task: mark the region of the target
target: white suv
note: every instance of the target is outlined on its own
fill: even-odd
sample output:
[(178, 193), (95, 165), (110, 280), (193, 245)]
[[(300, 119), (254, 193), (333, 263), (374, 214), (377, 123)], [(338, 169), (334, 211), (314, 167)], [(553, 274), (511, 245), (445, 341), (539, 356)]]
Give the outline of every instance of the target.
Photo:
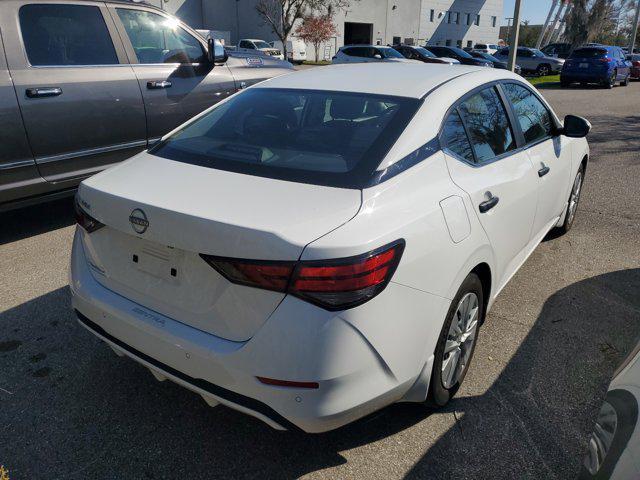
[(154, 148), (81, 183), (77, 198), (77, 221), (71, 264), (72, 302), (82, 325), (117, 351), (147, 366), (157, 379), (170, 379), (202, 395), (209, 404), (221, 403), (257, 417), (274, 427), (319, 432), (336, 428), (394, 402), (407, 401), (445, 405), (458, 389), (467, 372), (482, 323), (500, 291), (551, 228), (568, 231), (574, 220), (589, 152), (585, 137), (590, 127), (586, 120), (567, 115), (563, 125), (536, 90), (514, 73), (496, 69), (418, 63), (346, 65), (310, 70), (274, 78), (227, 98), (162, 139)]

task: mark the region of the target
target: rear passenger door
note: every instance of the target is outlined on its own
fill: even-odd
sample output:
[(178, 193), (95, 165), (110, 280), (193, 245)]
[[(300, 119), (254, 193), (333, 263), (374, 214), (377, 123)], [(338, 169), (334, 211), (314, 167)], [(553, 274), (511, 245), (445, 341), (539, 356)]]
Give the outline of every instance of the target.
[(228, 67), (224, 64), (215, 66), (208, 61), (204, 39), (191, 32), (174, 18), (160, 13), (156, 10), (122, 4), (109, 8), (125, 45), (126, 50), (143, 95), (147, 118), (147, 135), (151, 143), (194, 116), (235, 92), (234, 79)]
[(523, 137), (523, 145), (537, 173), (539, 188), (537, 207), (532, 234), (532, 240), (539, 241), (557, 221), (566, 204), (570, 182), (572, 164), (571, 144), (568, 138), (555, 135), (555, 121), (549, 109), (533, 91), (522, 84), (506, 82), (501, 85), (506, 97), (511, 103), (516, 120)]
[(440, 140), (443, 146), (449, 171), (453, 181), (469, 194), (475, 213), (483, 226), (496, 254), (496, 275), (499, 280), (497, 292), (504, 285), (526, 257), (536, 210), (538, 178), (527, 153), (518, 149), (516, 137), (500, 93), (495, 85), (483, 87), (466, 95), (450, 111), (443, 127)]
[(31, 149), (41, 175), (47, 180), (53, 182), (68, 181), (72, 183), (109, 165), (122, 160), (146, 147), (145, 116), (140, 90), (104, 3), (87, 1), (35, 3), (27, 1), (7, 0), (0, 3), (0, 25), (4, 36), (8, 62)]

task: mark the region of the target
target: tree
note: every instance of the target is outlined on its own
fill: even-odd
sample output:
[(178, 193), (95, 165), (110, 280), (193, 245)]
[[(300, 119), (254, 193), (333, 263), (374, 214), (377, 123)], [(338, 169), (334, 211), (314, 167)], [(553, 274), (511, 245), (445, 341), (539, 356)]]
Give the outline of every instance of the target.
[(565, 35), (567, 42), (572, 44), (572, 48), (605, 37), (610, 36), (612, 32), (618, 33), (620, 15), (628, 9), (630, 1), (626, 0), (574, 0), (572, 8), (567, 17)]
[(305, 17), (303, 22), (295, 32), (296, 36), (313, 45), (315, 54), (315, 60), (319, 62), (319, 55), (320, 45), (336, 35), (336, 29), (332, 17), (328, 14), (317, 16), (310, 15)]
[(283, 54), (287, 59), (287, 40), (294, 26), (296, 20), (302, 19), (312, 12), (316, 12), (321, 15), (332, 15), (334, 9), (344, 9), (349, 6), (350, 0), (259, 0), (255, 7), (258, 13), (271, 28), (273, 32), (283, 44)]

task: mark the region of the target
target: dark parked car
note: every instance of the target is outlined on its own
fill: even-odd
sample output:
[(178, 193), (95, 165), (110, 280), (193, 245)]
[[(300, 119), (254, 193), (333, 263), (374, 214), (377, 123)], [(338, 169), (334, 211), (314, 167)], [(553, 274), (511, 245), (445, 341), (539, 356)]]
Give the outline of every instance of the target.
[(565, 59), (569, 57), (571, 50), (572, 45), (568, 43), (555, 43), (544, 46), (541, 50), (546, 56)]
[(439, 57), (443, 57), (452, 58), (458, 60), (461, 64), (468, 65), (488, 67), (493, 67), (492, 62), (474, 57), (460, 48), (454, 47), (444, 46), (426, 45), (424, 48)]
[(623, 86), (627, 86), (630, 80), (632, 63), (627, 60), (625, 55), (619, 46), (598, 46), (582, 47), (575, 49), (565, 63), (561, 73), (561, 87), (567, 87), (574, 82), (578, 82), (582, 84), (595, 83), (612, 89), (618, 81)]
[(449, 58), (442, 58), (438, 57), (434, 54), (423, 47), (406, 45), (393, 45), (392, 48), (402, 54), (405, 58), (409, 59), (418, 60), (427, 63), (450, 64), (459, 64), (460, 62), (455, 59)]
[[(469, 52), (473, 57), (483, 59), (489, 61), (493, 63), (494, 68), (504, 69), (508, 69), (508, 63), (500, 60), (490, 54), (479, 51), (473, 50)], [(520, 75), (522, 71), (521, 67), (516, 64), (514, 72)]]
[(627, 61), (631, 62), (631, 71), (630, 78), (633, 79), (640, 79), (640, 54), (633, 54), (631, 55), (627, 55)]
[(265, 79), (291, 71), (292, 66), (287, 62), (253, 54), (228, 56), (221, 44), (206, 40), (193, 30), (159, 9), (133, 2), (99, 2), (15, 0), (0, 2), (0, 211), (72, 193), (82, 179), (145, 149), (156, 140), (197, 114), (244, 87)]
[[(564, 63), (564, 59), (550, 57), (537, 49), (525, 47), (518, 47), (516, 61), (522, 68), (523, 72), (533, 73), (544, 76), (560, 72)], [(508, 61), (509, 51), (509, 46), (502, 49), (493, 56), (502, 61)]]

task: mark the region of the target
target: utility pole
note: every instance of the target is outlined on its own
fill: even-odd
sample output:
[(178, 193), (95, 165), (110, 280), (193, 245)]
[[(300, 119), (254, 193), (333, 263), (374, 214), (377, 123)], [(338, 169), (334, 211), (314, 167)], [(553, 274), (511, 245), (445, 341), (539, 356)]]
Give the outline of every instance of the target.
[(511, 33), (511, 28), (513, 17), (505, 17), (505, 20), (507, 20), (507, 33), (506, 37), (505, 42), (508, 43)]
[(636, 0), (636, 11), (635, 18), (632, 30), (632, 34), (630, 39), (629, 48), (629, 54), (634, 54), (634, 47), (638, 29), (638, 25), (640, 18), (640, 0)]
[(539, 49), (541, 46), (551, 19), (553, 13), (558, 4), (558, 0), (553, 0), (552, 4), (549, 11), (544, 24), (538, 37), (535, 49)]
[(509, 70), (513, 72), (515, 69), (517, 54), (518, 43), (519, 39), (520, 19), (520, 14), (521, 0), (516, 0), (515, 3), (513, 21), (513, 30), (510, 35), (509, 44), (508, 71)]

